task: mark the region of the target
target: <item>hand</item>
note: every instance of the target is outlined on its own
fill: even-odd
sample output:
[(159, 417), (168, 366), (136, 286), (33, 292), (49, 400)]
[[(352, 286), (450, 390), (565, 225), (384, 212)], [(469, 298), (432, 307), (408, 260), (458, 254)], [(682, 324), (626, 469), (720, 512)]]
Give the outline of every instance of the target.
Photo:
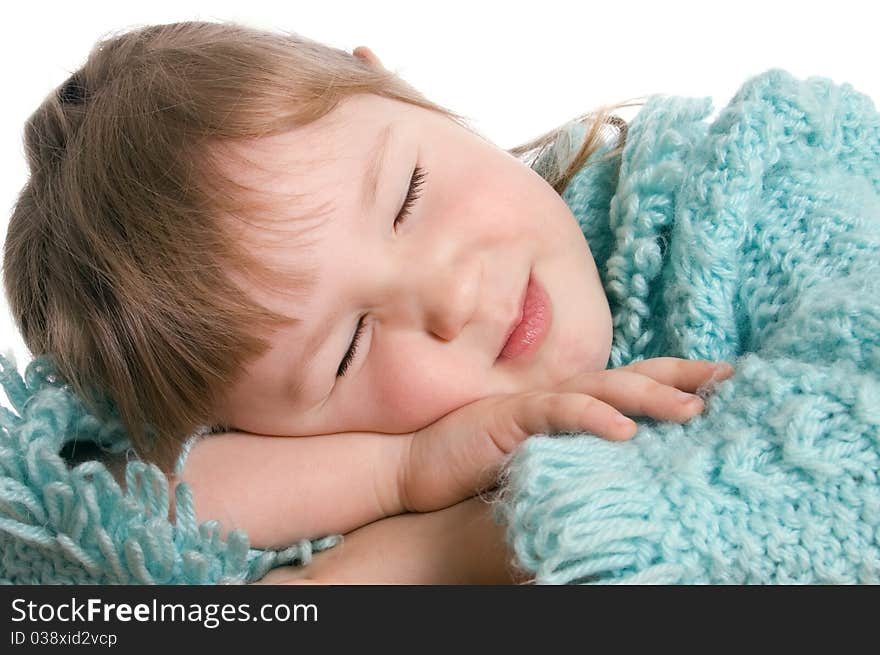
[(412, 435), (400, 471), (398, 486), (402, 505), (408, 511), (426, 512), (443, 508), (470, 496), (494, 482), (501, 464), (519, 444), (533, 434), (569, 431), (585, 431), (610, 440), (625, 440), (634, 436), (637, 425), (621, 413), (684, 423), (705, 408), (702, 398), (691, 394), (708, 381), (728, 379), (734, 370), (717, 369), (714, 362), (663, 357), (640, 361), (620, 368), (574, 375), (550, 391), (533, 391), (492, 396), (478, 400), (457, 409)]

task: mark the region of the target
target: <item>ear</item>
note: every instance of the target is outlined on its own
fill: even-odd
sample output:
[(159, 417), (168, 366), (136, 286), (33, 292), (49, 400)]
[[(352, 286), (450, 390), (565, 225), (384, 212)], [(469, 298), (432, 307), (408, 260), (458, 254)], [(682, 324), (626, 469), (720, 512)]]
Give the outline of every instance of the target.
[(385, 70), (377, 56), (366, 46), (359, 46), (354, 49), (352, 54), (360, 59), (361, 59), (371, 66), (381, 70)]

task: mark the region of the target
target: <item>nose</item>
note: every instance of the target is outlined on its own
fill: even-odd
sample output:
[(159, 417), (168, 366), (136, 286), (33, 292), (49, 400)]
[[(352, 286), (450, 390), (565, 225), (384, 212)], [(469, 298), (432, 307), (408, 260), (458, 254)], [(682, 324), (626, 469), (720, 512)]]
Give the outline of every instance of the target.
[(446, 341), (454, 340), (473, 318), (479, 307), (483, 268), (480, 258), (471, 256), (467, 261), (445, 261), (436, 265), (432, 262), (425, 262), (425, 266), (408, 266), (403, 279), (398, 278), (391, 305), (398, 307), (393, 314), (411, 325), (413, 320), (423, 322), (417, 328), (426, 330)]
[(424, 294), (425, 320), (427, 329), (440, 338), (449, 341), (455, 339), (466, 325), (473, 320), (474, 315), (478, 310), (482, 277), (482, 264), (480, 258), (472, 258), (469, 262), (456, 266), (446, 267), (433, 275), (429, 274), (425, 276)]

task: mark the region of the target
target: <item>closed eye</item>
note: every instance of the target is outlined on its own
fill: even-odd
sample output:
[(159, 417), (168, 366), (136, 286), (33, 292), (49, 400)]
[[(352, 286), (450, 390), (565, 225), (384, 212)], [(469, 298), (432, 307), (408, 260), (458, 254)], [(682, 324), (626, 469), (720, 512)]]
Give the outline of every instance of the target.
[(409, 189), (405, 200), (394, 222), (394, 227), (397, 228), (407, 219), (416, 201), (421, 196), (421, 188), (427, 173), (423, 168), (416, 166), (411, 177)]
[(349, 366), (354, 359), (357, 351), (358, 341), (363, 330), (364, 320), (364, 316), (361, 316), (359, 320), (355, 333), (349, 348), (346, 353), (338, 369), (336, 376), (339, 377), (343, 377)]

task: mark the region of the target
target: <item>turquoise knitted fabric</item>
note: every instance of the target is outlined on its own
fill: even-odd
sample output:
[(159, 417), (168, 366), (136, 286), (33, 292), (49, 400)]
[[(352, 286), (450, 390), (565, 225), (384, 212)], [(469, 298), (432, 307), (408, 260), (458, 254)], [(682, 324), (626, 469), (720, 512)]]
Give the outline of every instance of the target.
[[(247, 534), (235, 529), (222, 541), (219, 522), (210, 520), (198, 525), (195, 518), (191, 489), (183, 482), (175, 488), (175, 523), (169, 522), (169, 483), (157, 466), (134, 459), (127, 461), (124, 492), (102, 462), (91, 459), (71, 467), (61, 455), (65, 445), (92, 443), (109, 453), (134, 455), (120, 421), (101, 422), (86, 410), (79, 398), (60, 380), (49, 358), (39, 357), (29, 363), (22, 378), (10, 357), (0, 357), (0, 381), (16, 413), (0, 405), (0, 584), (240, 584), (259, 580), (269, 569), (285, 564), (308, 564), (312, 554), (338, 543), (339, 536), (302, 540), (281, 551), (250, 548)], [(191, 445), (200, 435), (190, 437), (176, 467), (179, 472)]]
[(612, 308), (614, 332), (609, 368), (658, 355), (732, 361), (737, 372), (709, 393), (705, 412), (684, 425), (640, 419), (638, 434), (631, 442), (613, 443), (585, 433), (531, 437), (512, 459), (496, 510), (520, 565), (540, 583), (880, 583), (880, 117), (869, 97), (823, 78), (799, 80), (782, 70), (770, 70), (747, 81), (713, 121), (710, 99), (653, 96), (631, 122), (624, 153), (612, 161), (580, 170), (563, 194), (589, 242)]

